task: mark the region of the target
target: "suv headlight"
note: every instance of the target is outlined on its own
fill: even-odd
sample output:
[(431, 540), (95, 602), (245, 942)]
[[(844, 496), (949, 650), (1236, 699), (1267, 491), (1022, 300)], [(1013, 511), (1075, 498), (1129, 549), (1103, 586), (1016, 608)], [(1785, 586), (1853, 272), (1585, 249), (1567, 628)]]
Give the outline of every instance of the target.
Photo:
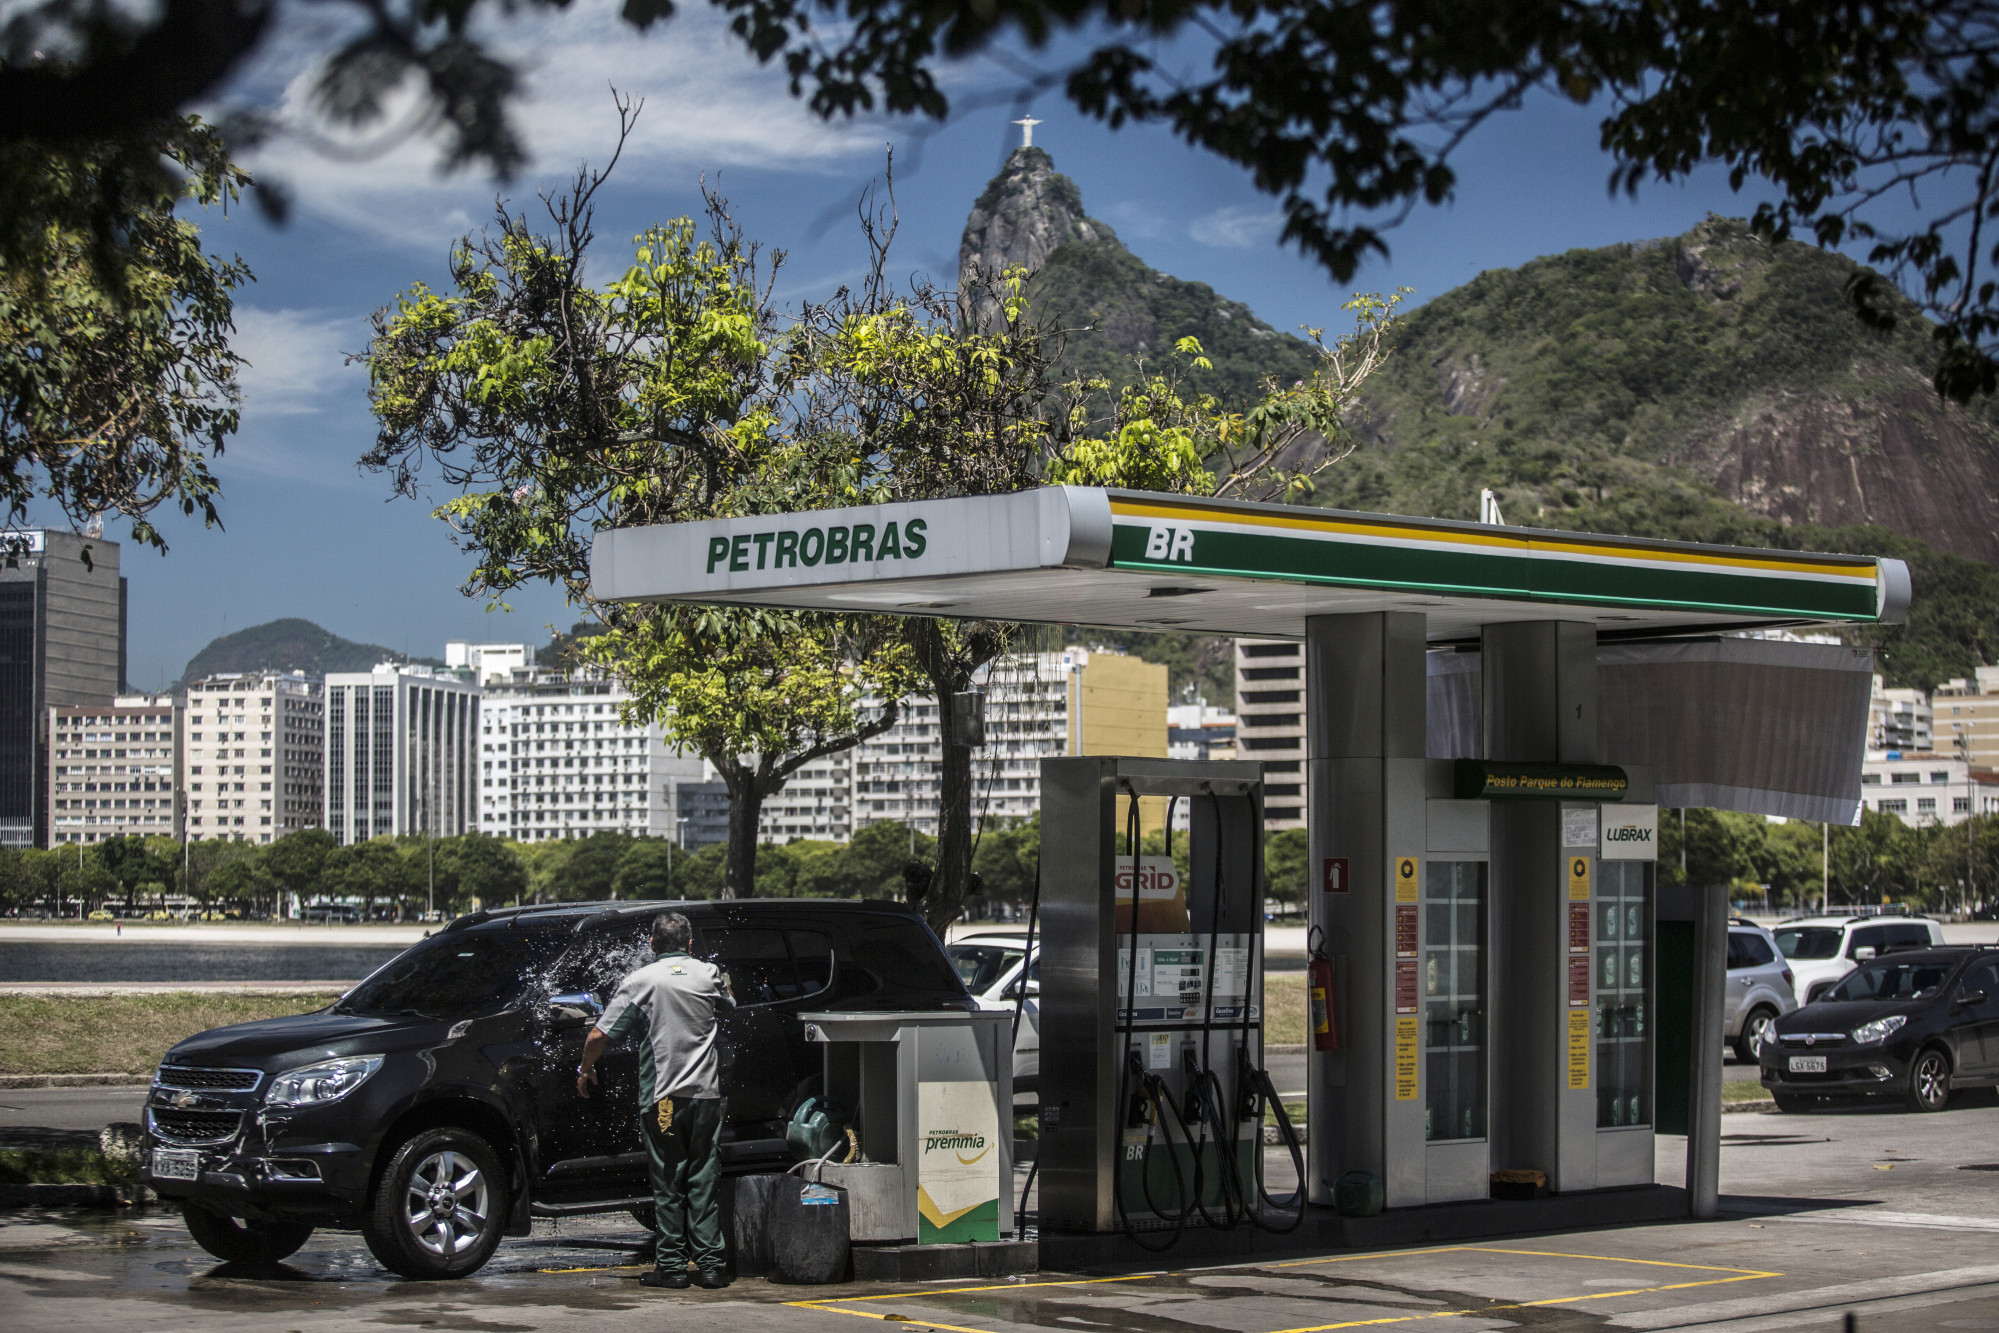
[(301, 1067), (274, 1077), (266, 1094), (265, 1103), (272, 1106), (295, 1106), (322, 1105), (339, 1101), (368, 1079), (383, 1063), (384, 1056), (370, 1055), (341, 1058)]
[(1851, 1036), (1856, 1044), (1867, 1045), (1882, 1042), (1905, 1025), (1907, 1020), (1904, 1015), (1894, 1015), (1872, 1021), (1858, 1027), (1852, 1031)]

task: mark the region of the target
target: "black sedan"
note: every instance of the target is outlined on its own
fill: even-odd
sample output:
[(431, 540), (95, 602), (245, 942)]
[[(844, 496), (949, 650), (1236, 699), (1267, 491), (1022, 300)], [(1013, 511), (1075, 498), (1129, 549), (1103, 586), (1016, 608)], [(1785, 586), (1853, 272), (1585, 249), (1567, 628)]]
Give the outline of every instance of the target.
[(1871, 1094), (1900, 1095), (1911, 1111), (1942, 1111), (1954, 1088), (1999, 1083), (1999, 946), (1961, 946), (1897, 952), (1857, 967), (1820, 999), (1778, 1019), (1761, 1053), (1761, 1080), (1782, 1112), (1806, 1111), (1828, 1095)]

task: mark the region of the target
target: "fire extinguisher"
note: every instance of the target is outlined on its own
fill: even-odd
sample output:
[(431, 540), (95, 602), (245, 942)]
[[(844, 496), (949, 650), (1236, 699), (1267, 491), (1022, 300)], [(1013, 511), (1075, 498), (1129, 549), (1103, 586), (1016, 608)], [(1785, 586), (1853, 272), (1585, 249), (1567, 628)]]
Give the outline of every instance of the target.
[(1309, 958), (1307, 972), (1308, 1016), (1314, 1050), (1325, 1052), (1340, 1050), (1339, 1029), (1333, 967), (1323, 948), (1323, 931), (1315, 926), (1308, 941)]

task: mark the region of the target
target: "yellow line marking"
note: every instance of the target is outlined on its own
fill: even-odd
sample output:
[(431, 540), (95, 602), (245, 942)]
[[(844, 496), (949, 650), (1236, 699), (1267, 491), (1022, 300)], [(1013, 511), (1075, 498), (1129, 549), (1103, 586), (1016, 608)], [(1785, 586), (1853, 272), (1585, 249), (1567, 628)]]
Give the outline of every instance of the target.
[(1422, 541), (1449, 545), (1602, 556), (1675, 564), (1705, 564), (1737, 568), (1814, 574), (1856, 581), (1875, 581), (1877, 564), (1872, 560), (1845, 562), (1771, 559), (1713, 553), (1697, 553), (1621, 545), (1612, 539), (1599, 542), (1564, 541), (1437, 529), (1418, 524), (1400, 525), (1300, 518), (1222, 510), (1195, 502), (1167, 505), (1112, 501), (1113, 516), (1188, 519), (1197, 511), (1206, 522)]
[(542, 1274), (570, 1274), (604, 1272), (615, 1272), (646, 1269), (653, 1265), (647, 1264), (634, 1264), (632, 1265), (604, 1266), (590, 1266), (563, 1268), (543, 1268), (535, 1271)]
[[(1355, 1320), (1278, 1330), (1271, 1333), (1332, 1333), (1336, 1330), (1387, 1325), (1451, 1317), (1475, 1317), (1498, 1312), (1678, 1290), (1784, 1276), (1776, 1272), (1712, 1265), (1611, 1256), (1479, 1246), (1453, 1246), (1409, 1251), (1387, 1251), (1260, 1264), (1231, 1265), (1227, 1270), (1284, 1268), (1366, 1260), (1387, 1260), (1455, 1253), (1484, 1253), (1630, 1264), (1726, 1274), (1730, 1276), (1520, 1302), (1499, 1303), (1475, 1309), (1435, 1311)], [(791, 1307), (915, 1325), (951, 1333), (989, 1333), (993, 1330), (954, 1325), (915, 1316), (840, 1308), (842, 1304), (888, 1300), (919, 1300), (933, 1296), (1140, 1281), (1175, 1275), (1182, 1270), (1166, 1270), (1118, 1277), (1001, 1284), (924, 1291), (906, 1290), (859, 1297), (838, 1297), (786, 1302)]]
[(991, 1330), (964, 1327), (906, 1315), (839, 1308), (841, 1303), (922, 1298), (945, 1295), (1001, 1291), (1020, 1291), (1046, 1287), (1059, 1287), (1140, 1281), (1162, 1277), (1161, 1271), (1105, 1278), (1057, 1280), (1028, 1283), (1010, 1283), (920, 1291), (908, 1290), (854, 1297), (834, 1297), (784, 1302), (791, 1307), (915, 1325), (955, 1333), (992, 1333)]

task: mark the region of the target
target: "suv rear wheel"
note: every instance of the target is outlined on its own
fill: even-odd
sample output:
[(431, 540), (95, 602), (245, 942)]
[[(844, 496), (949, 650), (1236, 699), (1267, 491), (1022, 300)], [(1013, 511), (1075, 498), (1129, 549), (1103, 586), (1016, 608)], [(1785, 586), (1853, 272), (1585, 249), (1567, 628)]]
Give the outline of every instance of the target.
[(1740, 1062), (1755, 1064), (1759, 1062), (1762, 1046), (1769, 1039), (1771, 1027), (1777, 1017), (1774, 1011), (1766, 1007), (1757, 1007), (1744, 1019), (1735, 1044), (1735, 1051)]
[(196, 1243), (209, 1254), (226, 1262), (263, 1266), (276, 1264), (299, 1250), (314, 1232), (312, 1225), (293, 1223), (262, 1223), (246, 1222), (192, 1203), (185, 1203), (182, 1212), (183, 1220)]
[(445, 1127), (420, 1132), (398, 1147), (379, 1177), (362, 1229), (368, 1247), (381, 1264), (403, 1277), (419, 1280), (458, 1278), (474, 1273), (489, 1259), (501, 1240), (508, 1194), (497, 1155), (484, 1139), (464, 1129)]

